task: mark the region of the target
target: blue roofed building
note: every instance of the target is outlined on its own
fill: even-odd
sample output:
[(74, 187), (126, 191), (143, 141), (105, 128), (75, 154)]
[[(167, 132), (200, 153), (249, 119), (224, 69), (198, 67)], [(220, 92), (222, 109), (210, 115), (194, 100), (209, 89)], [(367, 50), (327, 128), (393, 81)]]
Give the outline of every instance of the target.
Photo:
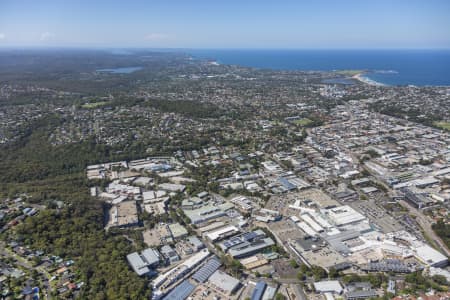
[(251, 299), (252, 300), (260, 300), (262, 297), (266, 288), (267, 284), (263, 281), (259, 281), (256, 285), (256, 286), (252, 294)]
[(163, 300), (185, 300), (192, 293), (195, 288), (195, 286), (189, 282), (190, 281), (185, 280), (164, 297)]
[(283, 177), (279, 177), (278, 180), (278, 181), (284, 188), (288, 190), (288, 191), (293, 190), (297, 188), (297, 186), (292, 183), (287, 179)]
[(222, 264), (218, 258), (217, 257), (213, 257), (195, 273), (192, 277), (192, 279), (193, 279), (200, 283), (204, 283), (221, 265)]

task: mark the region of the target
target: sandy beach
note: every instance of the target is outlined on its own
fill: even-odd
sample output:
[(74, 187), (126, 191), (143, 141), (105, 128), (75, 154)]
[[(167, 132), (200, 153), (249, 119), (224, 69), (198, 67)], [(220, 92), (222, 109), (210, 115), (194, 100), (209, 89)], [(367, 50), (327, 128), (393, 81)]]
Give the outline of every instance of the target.
[(386, 86), (386, 85), (370, 79), (364, 76), (365, 73), (359, 73), (351, 77), (361, 82), (369, 85), (378, 86)]

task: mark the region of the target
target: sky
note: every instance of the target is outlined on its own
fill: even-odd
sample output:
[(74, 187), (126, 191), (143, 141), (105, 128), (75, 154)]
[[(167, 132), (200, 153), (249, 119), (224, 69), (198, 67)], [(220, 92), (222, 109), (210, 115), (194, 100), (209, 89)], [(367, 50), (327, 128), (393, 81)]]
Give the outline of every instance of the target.
[(164, 0), (160, 1), (144, 0), (0, 0), (0, 47), (72, 47), (95, 48), (111, 47), (118, 48), (237, 48), (292, 49), (376, 49), (409, 48), (450, 49), (450, 0), (279, 0), (275, 1), (255, 0)]

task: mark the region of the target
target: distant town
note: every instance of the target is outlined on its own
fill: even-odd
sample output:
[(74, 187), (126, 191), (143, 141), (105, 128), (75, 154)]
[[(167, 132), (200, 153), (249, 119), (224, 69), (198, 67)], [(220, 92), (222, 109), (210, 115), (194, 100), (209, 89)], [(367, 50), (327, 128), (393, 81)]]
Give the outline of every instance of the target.
[[(0, 210), (0, 288), (5, 299), (231, 299), (359, 300), (364, 299), (449, 299), (450, 217), (450, 87), (380, 86), (359, 78), (365, 70), (319, 72), (259, 70), (195, 59), (183, 54), (140, 52), (124, 57), (106, 53), (88, 52), (67, 66), (62, 60), (51, 61), (35, 52), (20, 55), (37, 59), (22, 62), (35, 71), (29, 74), (20, 67), (8, 67), (0, 73), (0, 180), (2, 184)], [(111, 67), (141, 66), (126, 72), (106, 72), (101, 70)], [(93, 69), (88, 60), (95, 61), (98, 67)]]

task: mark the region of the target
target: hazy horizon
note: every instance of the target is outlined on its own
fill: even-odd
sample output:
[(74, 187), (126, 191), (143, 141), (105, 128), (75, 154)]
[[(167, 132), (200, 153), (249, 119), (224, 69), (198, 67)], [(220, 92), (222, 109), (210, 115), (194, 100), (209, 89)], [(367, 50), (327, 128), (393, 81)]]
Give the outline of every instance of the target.
[(19, 1), (5, 0), (0, 2), (0, 48), (103, 48), (188, 49), (302, 49), (310, 50), (335, 49), (450, 49), (450, 1), (440, 0), (361, 1), (349, 0), (338, 1), (322, 0), (311, 2), (285, 1), (281, 4), (275, 1), (243, 1), (212, 2), (203, 0), (195, 1), (144, 1), (140, 0), (126, 1), (60, 1), (54, 0), (32, 1)]
[(191, 50), (206, 50), (240, 51), (450, 51), (450, 47), (446, 48), (388, 48), (328, 48), (278, 48), (274, 47), (260, 48), (244, 48), (232, 47), (228, 48), (222, 47), (223, 48), (203, 47), (175, 47), (171, 48), (163, 47), (110, 47), (66, 46), (15, 46), (0, 46), (0, 51), (3, 50), (96, 50), (111, 51), (118, 50), (131, 51), (135, 50), (140, 51), (159, 51), (163, 52), (174, 51), (172, 52)]

